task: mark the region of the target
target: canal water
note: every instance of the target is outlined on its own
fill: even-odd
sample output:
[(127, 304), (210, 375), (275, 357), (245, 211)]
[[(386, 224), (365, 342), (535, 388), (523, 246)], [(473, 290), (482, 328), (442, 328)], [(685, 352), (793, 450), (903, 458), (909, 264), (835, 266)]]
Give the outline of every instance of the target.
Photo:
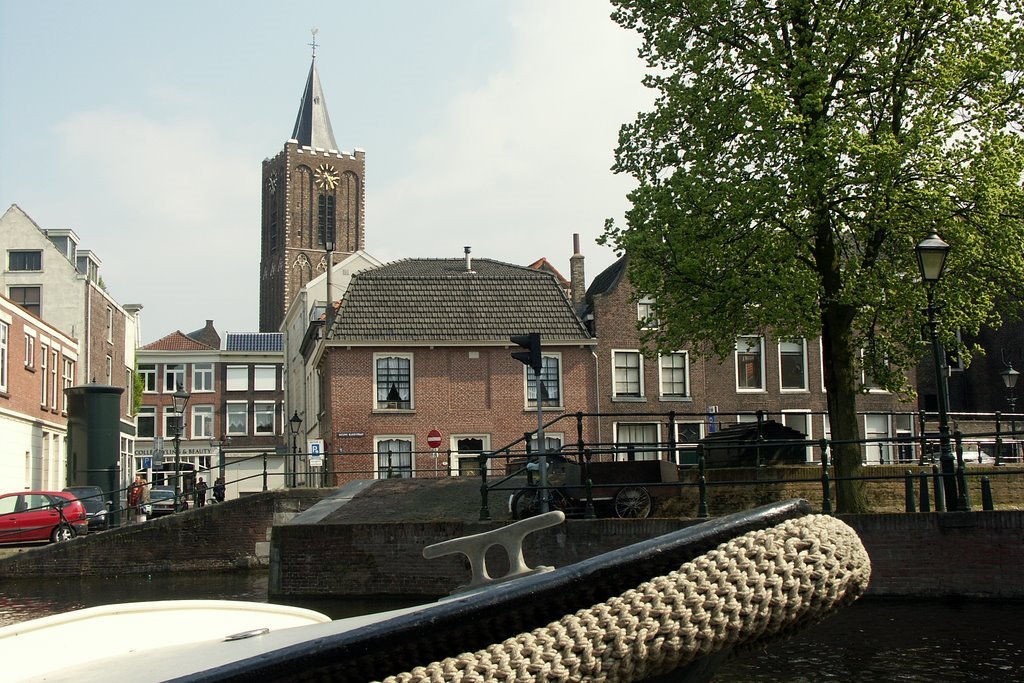
[[(863, 599), (793, 638), (746, 652), (725, 664), (714, 678), (715, 683), (808, 683), (817, 681), (863, 683), (879, 681), (995, 683), (1024, 681), (1024, 602), (962, 601), (916, 601)], [(265, 573), (237, 573), (195, 576), (191, 575), (7, 582), (0, 584), (0, 626), (74, 609), (110, 603), (170, 599), (219, 599), (267, 601), (267, 577)], [(423, 600), (402, 601), (328, 600), (305, 601), (285, 600), (288, 604), (315, 609), (336, 618), (414, 604)]]

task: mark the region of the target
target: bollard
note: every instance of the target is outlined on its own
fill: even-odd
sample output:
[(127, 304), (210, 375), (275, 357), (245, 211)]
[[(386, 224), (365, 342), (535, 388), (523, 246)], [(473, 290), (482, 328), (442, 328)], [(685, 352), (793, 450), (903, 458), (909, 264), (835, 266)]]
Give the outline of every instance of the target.
[(831, 515), (833, 511), (830, 490), (830, 483), (828, 459), (828, 445), (826, 439), (820, 439), (822, 473), (822, 491), (823, 497), (822, 512), (827, 515)]
[(945, 493), (941, 477), (938, 466), (933, 464), (931, 477), (933, 481), (933, 488), (935, 503), (935, 508), (936, 512), (944, 512), (946, 509)]
[(913, 479), (913, 474), (910, 470), (906, 470), (904, 479), (905, 487), (905, 511), (908, 513), (916, 513), (914, 497), (915, 497)]
[(481, 500), (480, 521), (489, 521), (491, 517), (489, 509), (488, 495), (489, 491), (487, 481), (487, 455), (482, 451), (478, 457), (481, 476), (481, 484), (480, 488), (481, 496)]
[(919, 507), (921, 512), (930, 512), (930, 506), (928, 482), (928, 475), (924, 472), (919, 473), (920, 485), (920, 494)]
[(587, 448), (584, 452), (584, 471), (586, 487), (586, 505), (584, 519), (596, 519), (596, 513), (593, 501), (593, 488), (592, 479), (590, 473), (590, 465), (592, 458), (592, 450)]
[(705, 519), (709, 517), (709, 513), (707, 500), (704, 447), (699, 444), (697, 448), (698, 464), (698, 477), (699, 495), (698, 518)]
[(990, 480), (987, 476), (981, 478), (981, 485), (982, 507), (983, 510), (990, 511), (994, 510), (994, 506)]

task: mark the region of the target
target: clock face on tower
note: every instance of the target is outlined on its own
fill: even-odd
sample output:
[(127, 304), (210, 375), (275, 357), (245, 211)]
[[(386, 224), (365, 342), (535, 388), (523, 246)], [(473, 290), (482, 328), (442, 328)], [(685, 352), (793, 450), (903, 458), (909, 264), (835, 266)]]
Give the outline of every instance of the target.
[(316, 184), (323, 190), (328, 191), (332, 191), (337, 187), (339, 180), (338, 172), (334, 168), (327, 164), (322, 164), (317, 168), (316, 175)]

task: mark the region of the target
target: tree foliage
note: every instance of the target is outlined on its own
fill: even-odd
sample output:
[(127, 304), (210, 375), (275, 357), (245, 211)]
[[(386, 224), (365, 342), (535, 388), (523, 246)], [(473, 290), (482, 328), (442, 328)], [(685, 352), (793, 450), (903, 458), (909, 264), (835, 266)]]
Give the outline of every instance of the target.
[[(926, 294), (918, 277), (913, 246), (934, 230), (953, 247), (937, 295), (944, 303), (941, 332), (947, 344), (955, 343), (955, 331), (1000, 325), (1000, 302), (1024, 300), (1024, 230), (1022, 112), (1024, 40), (1022, 0), (672, 0), (613, 0), (615, 22), (642, 35), (641, 55), (650, 69), (645, 83), (658, 94), (653, 108), (621, 128), (614, 169), (637, 178), (625, 227), (608, 222), (603, 239), (629, 255), (629, 277), (638, 291), (655, 299), (659, 328), (651, 339), (660, 349), (707, 348), (722, 357), (731, 352), (737, 336), (771, 328), (777, 337), (823, 337), (833, 437), (858, 438), (854, 404), (863, 366), (877, 385), (910, 392), (905, 371), (922, 356), (921, 330)], [(863, 507), (859, 493), (847, 490), (847, 509)], [(845, 472), (859, 466), (859, 453), (847, 450)]]

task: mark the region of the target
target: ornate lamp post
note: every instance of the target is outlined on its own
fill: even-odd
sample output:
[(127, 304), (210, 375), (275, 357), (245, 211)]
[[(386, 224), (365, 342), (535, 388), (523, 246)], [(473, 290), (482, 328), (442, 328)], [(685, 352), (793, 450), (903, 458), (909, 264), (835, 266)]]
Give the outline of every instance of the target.
[(1000, 373), (1003, 383), (1007, 390), (1007, 400), (1010, 406), (1011, 420), (1011, 433), (1013, 441), (1011, 443), (1012, 449), (1011, 453), (1016, 454), (1017, 443), (1015, 417), (1015, 406), (1016, 402), (1015, 387), (1020, 373), (1013, 368), (1012, 364), (1008, 364), (1007, 369)]
[(954, 457), (952, 453), (948, 415), (949, 404), (947, 374), (944, 349), (938, 337), (936, 316), (938, 309), (934, 301), (934, 287), (943, 275), (946, 260), (950, 247), (934, 231), (930, 236), (917, 244), (915, 250), (921, 277), (926, 286), (928, 322), (934, 362), (938, 397), (940, 450), (940, 466), (947, 509), (955, 504), (958, 510), (966, 507), (965, 491), (958, 494), (955, 474)]
[(288, 422), (292, 437), (292, 487), (297, 486), (297, 464), (298, 460), (297, 437), (302, 423), (302, 419), (298, 415), (296, 410)]
[(179, 503), (181, 495), (180, 474), (180, 443), (183, 430), (183, 415), (187, 404), (190, 398), (190, 394), (184, 390), (182, 384), (178, 382), (177, 389), (172, 396), (174, 411), (176, 416), (175, 423), (175, 434), (174, 438), (175, 452), (175, 508)]

